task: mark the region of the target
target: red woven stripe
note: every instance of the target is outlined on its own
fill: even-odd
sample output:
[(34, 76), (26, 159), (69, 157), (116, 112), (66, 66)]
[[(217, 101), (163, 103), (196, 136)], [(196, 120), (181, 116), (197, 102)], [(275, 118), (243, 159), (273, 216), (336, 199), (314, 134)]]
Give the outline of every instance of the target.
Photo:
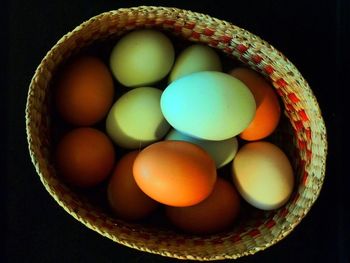
[(260, 235), (260, 231), (256, 229), (251, 230), (248, 234), (252, 237), (256, 237), (254, 236)]
[(231, 42), (232, 38), (232, 37), (224, 35), (225, 36), (221, 36), (220, 41), (224, 43), (228, 43)]
[(219, 41), (212, 39), (211, 41), (210, 39), (209, 45), (213, 47), (216, 47), (218, 45)]
[(300, 117), (303, 121), (309, 121), (309, 119), (305, 111), (304, 110), (300, 110), (299, 112), (298, 110), (298, 113)]
[(301, 195), (297, 192), (295, 196), (292, 201), (294, 204), (297, 202), (300, 196)]
[(283, 208), (280, 212), (280, 217), (284, 218), (288, 213), (288, 212), (287, 208)]
[(307, 158), (310, 160), (312, 157), (312, 151), (307, 149), (306, 154), (307, 154)]
[(136, 24), (136, 21), (134, 20), (130, 20), (132, 21), (128, 21), (126, 25), (128, 26), (132, 26)]
[(274, 72), (274, 68), (270, 65), (266, 65), (264, 68), (264, 71), (269, 75), (273, 73)]
[(306, 142), (301, 140), (298, 140), (298, 144), (300, 149), (303, 150), (306, 148)]
[(280, 88), (276, 88), (276, 93), (277, 91), (278, 95), (283, 96), (284, 93)]
[(275, 225), (276, 225), (276, 222), (272, 219), (270, 220), (266, 223), (266, 227), (270, 229), (271, 228)]
[(311, 140), (311, 130), (310, 129), (306, 129), (305, 131), (307, 139), (310, 140)]
[(247, 51), (248, 47), (244, 46), (246, 45), (240, 44), (238, 45), (237, 45), (236, 49), (241, 53), (245, 53)]
[(289, 103), (285, 104), (287, 111), (293, 112), (295, 110), (293, 105), (291, 104), (287, 104)]
[(297, 131), (302, 131), (300, 130), (304, 129), (303, 123), (300, 121), (296, 121), (294, 122), (295, 126), (295, 127)]
[(152, 25), (156, 24), (156, 21), (154, 20), (149, 20), (149, 22), (148, 20), (146, 24), (148, 25)]
[(204, 34), (204, 35), (208, 36), (212, 36), (215, 32), (214, 30), (207, 28), (205, 28), (203, 32)]
[(305, 186), (308, 178), (308, 174), (305, 170), (304, 173), (302, 177), (302, 180), (301, 181), (304, 186)]
[(227, 47), (223, 50), (228, 53), (232, 53), (233, 49), (232, 51), (232, 48)]
[(300, 101), (300, 100), (295, 93), (290, 93), (289, 92), (288, 97), (293, 103), (296, 103)]
[(235, 243), (236, 242), (240, 241), (241, 239), (242, 238), (238, 235), (235, 235), (237, 236), (232, 236), (234, 237), (230, 238), (231, 241)]
[(182, 26), (176, 25), (174, 28), (175, 33), (176, 32), (180, 32), (182, 30)]
[(165, 19), (164, 24), (168, 25), (172, 25), (175, 24), (175, 20), (166, 20)]
[(195, 39), (199, 39), (200, 37), (200, 33), (193, 31), (191, 35), (191, 37)]
[(262, 60), (262, 57), (258, 55), (253, 55), (251, 58), (251, 59), (255, 64), (259, 64)]
[(191, 22), (193, 23), (187, 23), (184, 25), (184, 29), (185, 28), (192, 30), (195, 26), (195, 23)]
[(287, 82), (282, 78), (281, 78), (277, 80), (276, 83), (278, 86), (283, 88), (283, 87), (287, 86)]

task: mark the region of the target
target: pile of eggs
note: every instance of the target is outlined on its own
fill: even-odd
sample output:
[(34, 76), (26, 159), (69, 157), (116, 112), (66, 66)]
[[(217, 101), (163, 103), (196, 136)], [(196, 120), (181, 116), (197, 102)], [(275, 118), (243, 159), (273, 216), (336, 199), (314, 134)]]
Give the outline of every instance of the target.
[[(74, 126), (59, 141), (55, 150), (55, 163), (58, 173), (67, 184), (84, 189), (91, 189), (105, 182), (107, 186), (106, 193), (110, 209), (119, 218), (132, 221), (145, 219), (162, 206), (167, 219), (177, 228), (190, 233), (216, 233), (233, 225), (241, 211), (241, 199), (257, 209), (268, 210), (277, 209), (287, 202), (293, 190), (294, 179), (291, 164), (282, 150), (272, 143), (262, 140), (273, 133), (278, 125), (281, 111), (278, 99), (269, 83), (255, 71), (240, 66), (224, 73), (219, 56), (208, 46), (194, 44), (185, 48), (176, 56), (173, 44), (165, 34), (155, 30), (143, 29), (130, 32), (117, 41), (109, 56), (110, 64), (106, 65), (100, 58), (91, 56), (80, 56), (66, 66), (58, 81), (54, 96), (56, 109), (61, 119)], [(220, 177), (219, 168), (230, 166), (231, 179)], [(124, 148), (125, 155), (118, 159), (116, 152)], [(125, 90), (122, 95), (116, 96), (115, 89)], [(161, 89), (154, 86), (165, 81), (166, 85)], [(97, 128), (95, 124), (104, 122), (104, 128)]]

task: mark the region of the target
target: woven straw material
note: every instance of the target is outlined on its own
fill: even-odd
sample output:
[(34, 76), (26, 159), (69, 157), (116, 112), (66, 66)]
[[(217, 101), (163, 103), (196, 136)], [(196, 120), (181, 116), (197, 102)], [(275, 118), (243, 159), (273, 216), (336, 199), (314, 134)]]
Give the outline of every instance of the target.
[[(27, 136), (31, 158), (42, 183), (59, 205), (75, 218), (91, 229), (116, 242), (139, 250), (182, 259), (209, 260), (236, 258), (263, 250), (279, 241), (288, 235), (307, 213), (319, 195), (324, 178), (327, 149), (326, 130), (318, 104), (309, 86), (297, 69), (286, 57), (266, 42), (251, 33), (232, 24), (206, 15), (176, 8), (152, 7), (141, 6), (133, 8), (121, 9), (100, 14), (83, 23), (61, 38), (40, 63), (30, 84), (26, 109), (26, 120)], [(133, 29), (145, 27), (165, 31), (183, 39), (208, 45), (227, 55), (230, 59), (237, 59), (251, 68), (261, 73), (272, 83), (283, 103), (284, 115), (278, 133), (283, 148), (292, 159), (295, 172), (297, 186), (289, 202), (277, 211), (263, 212), (259, 215), (243, 222), (228, 232), (207, 236), (195, 236), (182, 234), (170, 229), (125, 222), (114, 218), (107, 211), (93, 205), (60, 181), (52, 164), (51, 157), (52, 150), (50, 108), (50, 84), (57, 68), (71, 56), (91, 44), (104, 39), (115, 39), (122, 34)]]

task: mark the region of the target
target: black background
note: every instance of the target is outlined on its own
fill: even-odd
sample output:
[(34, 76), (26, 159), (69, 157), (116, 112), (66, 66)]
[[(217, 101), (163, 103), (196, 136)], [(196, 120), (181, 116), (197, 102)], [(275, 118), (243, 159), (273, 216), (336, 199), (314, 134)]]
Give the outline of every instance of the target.
[(326, 177), (320, 196), (308, 214), (290, 235), (279, 243), (255, 255), (242, 258), (236, 262), (349, 262), (349, 214), (345, 207), (349, 185), (349, 173), (342, 169), (342, 126), (346, 117), (342, 115), (345, 80), (345, 64), (350, 62), (345, 57), (346, 37), (349, 33), (349, 5), (347, 0), (329, 1), (230, 1), (215, 0), (209, 1), (163, 1), (73, 0), (69, 1), (55, 0), (35, 0), (29, 1), (13, 0), (3, 3), (1, 37), (6, 46), (2, 46), (5, 63), (1, 63), (1, 87), (5, 86), (5, 95), (1, 97), (1, 108), (6, 114), (2, 116), (7, 137), (4, 141), (7, 149), (2, 151), (2, 156), (5, 163), (5, 176), (1, 176), (2, 189), (0, 198), (5, 201), (4, 213), (6, 221), (2, 228), (5, 233), (5, 253), (0, 252), (0, 261), (4, 262), (177, 262), (177, 260), (141, 252), (117, 244), (88, 229), (59, 207), (45, 190), (40, 181), (30, 160), (26, 141), (24, 112), (28, 87), (35, 70), (41, 60), (60, 37), (87, 19), (102, 12), (123, 7), (146, 5), (173, 6), (200, 12), (229, 21), (258, 35), (285, 54), (297, 67), (309, 83), (317, 98), (327, 127), (329, 146)]

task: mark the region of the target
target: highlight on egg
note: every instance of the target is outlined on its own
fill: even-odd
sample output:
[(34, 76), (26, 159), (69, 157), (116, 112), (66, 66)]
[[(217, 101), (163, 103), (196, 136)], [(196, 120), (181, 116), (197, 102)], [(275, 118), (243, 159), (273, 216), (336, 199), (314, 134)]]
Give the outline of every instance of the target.
[(161, 139), (166, 134), (170, 127), (163, 115), (160, 108), (160, 99), (162, 92), (161, 90), (151, 87), (139, 87), (131, 90), (121, 96), (113, 105), (108, 114), (106, 121), (106, 132), (115, 143), (123, 148), (132, 149), (136, 149), (141, 148)]
[(255, 114), (255, 101), (251, 92), (244, 83), (228, 74), (220, 72), (210, 71), (203, 71), (190, 74), (174, 81), (165, 89), (161, 97), (161, 109), (164, 116), (171, 126), (177, 130), (194, 137), (207, 140), (225, 140), (234, 137), (244, 130), (250, 123), (253, 119)]
[(123, 85), (127, 87), (136, 87), (150, 85), (155, 83), (163, 78), (168, 74), (172, 67), (174, 62), (175, 53), (173, 45), (166, 35), (159, 31), (147, 29), (139, 29), (131, 32), (125, 35), (117, 42), (110, 55), (110, 67), (112, 72), (118, 81)]
[(287, 202), (292, 193), (294, 185), (294, 178), (292, 166), (284, 152), (277, 146), (268, 142), (260, 141), (245, 144), (238, 152), (232, 164), (232, 174), (235, 185), (242, 197), (249, 203), (255, 207), (264, 210), (271, 210), (279, 208)]

